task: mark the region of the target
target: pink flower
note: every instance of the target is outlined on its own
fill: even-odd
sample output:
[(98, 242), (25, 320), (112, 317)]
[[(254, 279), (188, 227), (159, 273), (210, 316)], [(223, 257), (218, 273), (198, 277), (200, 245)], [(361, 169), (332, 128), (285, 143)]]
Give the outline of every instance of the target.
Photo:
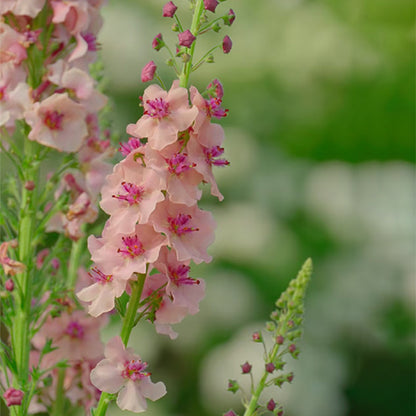
[(17, 0), (7, 1), (7, 0), (1, 2), (0, 8), (0, 12), (3, 16), (7, 11), (11, 11), (14, 15), (18, 16), (22, 16), (24, 15), (32, 17), (36, 17), (43, 7), (46, 0), (33, 0), (28, 2), (27, 0)]
[(164, 5), (163, 10), (163, 17), (173, 17), (177, 9), (177, 6), (171, 1), (170, 1)]
[(133, 152), (129, 156), (114, 167), (113, 173), (106, 177), (106, 183), (102, 189), (102, 194), (101, 207), (107, 214), (112, 215), (111, 225), (117, 233), (129, 233), (134, 231), (137, 222), (143, 224), (147, 222), (157, 203), (165, 199), (162, 191), (162, 178), (152, 169), (143, 167), (138, 158), (137, 161)]
[(128, 279), (116, 279), (111, 275), (106, 275), (96, 267), (92, 267), (90, 273), (87, 273), (94, 282), (92, 285), (84, 288), (77, 293), (77, 297), (84, 302), (91, 303), (88, 307), (88, 313), (93, 316), (96, 317), (106, 312), (108, 312), (114, 309), (114, 299), (120, 297), (126, 288)]
[(32, 339), (33, 344), (39, 351), (43, 348), (48, 338), (52, 340), (52, 347), (57, 347), (57, 349), (47, 354), (42, 362), (46, 368), (64, 359), (73, 361), (84, 360), (92, 360), (102, 356), (103, 348), (100, 338), (100, 327), (105, 321), (102, 319), (93, 318), (89, 316), (82, 310), (76, 310), (71, 313), (63, 312), (59, 317), (53, 317), (49, 315), (40, 330), (36, 333)]
[(142, 70), (141, 74), (141, 78), (142, 82), (147, 82), (153, 80), (155, 73), (157, 68), (155, 63), (153, 62), (155, 61), (151, 61), (145, 65)]
[(14, 275), (22, 273), (26, 270), (26, 266), (22, 263), (18, 261), (12, 259), (8, 257), (8, 250), (9, 246), (12, 248), (17, 248), (17, 243), (16, 239), (11, 241), (0, 243), (0, 263), (3, 267), (6, 275), (14, 276)]
[(190, 267), (188, 262), (180, 262), (177, 260), (177, 256), (174, 250), (168, 250), (167, 247), (162, 247), (159, 258), (154, 266), (162, 273), (167, 276), (168, 280), (166, 291), (167, 295), (172, 298), (175, 305), (186, 308), (187, 312), (192, 315), (198, 313), (199, 309), (199, 302), (203, 299), (205, 290), (205, 282), (201, 279), (194, 279), (189, 276)]
[(24, 115), (27, 123), (32, 127), (28, 137), (31, 140), (35, 140), (42, 144), (56, 149), (60, 151), (71, 152), (77, 151), (81, 145), (88, 132), (85, 120), (85, 110), (83, 106), (75, 102), (68, 97), (67, 93), (62, 94), (54, 94), (41, 102), (34, 104), (32, 110), (27, 111)]
[(157, 400), (166, 394), (166, 386), (161, 382), (153, 383), (150, 378), (150, 373), (146, 371), (147, 363), (142, 361), (140, 356), (136, 355), (130, 347), (126, 349), (120, 337), (116, 336), (109, 341), (105, 348), (105, 359), (99, 362), (95, 368), (91, 372), (91, 381), (94, 386), (103, 391), (113, 394), (118, 393), (117, 404), (121, 410), (128, 410), (137, 413), (144, 412), (147, 408), (146, 399)]
[(162, 34), (160, 33), (156, 35), (152, 42), (152, 48), (158, 51), (165, 45), (163, 39)]
[(5, 400), (8, 407), (16, 405), (21, 405), (24, 395), (24, 393), (20, 390), (15, 389), (11, 387), (9, 387), (5, 392), (3, 396)]
[(176, 250), (179, 261), (184, 261), (192, 259), (195, 263), (210, 262), (213, 258), (207, 254), (207, 247), (214, 241), (214, 236), (215, 222), (212, 217), (212, 214), (201, 210), (195, 205), (191, 207), (181, 204), (175, 204), (166, 200), (157, 205), (156, 209), (150, 217), (150, 222), (153, 223), (155, 230), (165, 234), (168, 240), (169, 246)]
[(198, 111), (195, 107), (190, 108), (188, 101), (188, 92), (185, 88), (179, 87), (179, 81), (174, 81), (171, 88), (168, 92), (156, 85), (151, 85), (144, 91), (143, 100), (144, 114), (136, 124), (128, 124), (126, 132), (138, 138), (147, 137), (149, 146), (156, 150), (160, 150), (176, 141), (178, 136), (178, 132), (186, 130), (194, 121)]
[(187, 48), (191, 47), (192, 43), (195, 41), (196, 37), (191, 33), (189, 29), (187, 29), (187, 30), (178, 34), (179, 44), (181, 46), (187, 47)]
[(230, 37), (227, 35), (226, 35), (223, 40), (222, 46), (223, 50), (224, 53), (227, 54), (231, 51), (232, 46), (232, 42)]
[(125, 235), (121, 234), (115, 234), (111, 230), (111, 218), (107, 223), (104, 229), (102, 238), (97, 238), (91, 235), (88, 239), (88, 247), (90, 251), (92, 259), (104, 274), (109, 275), (113, 275), (115, 279), (129, 279), (133, 273), (145, 273), (147, 263), (153, 263), (158, 257), (161, 246), (164, 245), (166, 240), (164, 236), (154, 230), (152, 226), (147, 224), (140, 225), (136, 225), (133, 233)]
[(53, 14), (52, 23), (63, 23), (69, 32), (74, 35), (88, 28), (90, 18), (89, 13), (87, 0), (80, 0), (76, 1), (72, 0), (66, 0), (65, 2), (57, 1), (51, 1), (51, 5), (53, 10)]

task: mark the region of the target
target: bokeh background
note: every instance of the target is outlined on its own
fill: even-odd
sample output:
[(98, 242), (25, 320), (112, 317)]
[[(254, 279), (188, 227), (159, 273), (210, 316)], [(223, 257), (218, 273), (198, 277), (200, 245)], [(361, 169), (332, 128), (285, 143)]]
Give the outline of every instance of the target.
[[(263, 398), (283, 402), (287, 416), (414, 416), (415, 242), (414, 110), (415, 73), (414, 60), (414, 3), (410, 0), (230, 0), (218, 6), (217, 15), (232, 7), (238, 17), (231, 28), (205, 36), (198, 45), (200, 55), (228, 33), (234, 42), (230, 55), (215, 54), (215, 64), (203, 66), (192, 77), (192, 83), (202, 90), (215, 76), (221, 80), (225, 89), (224, 106), (230, 109), (228, 118), (221, 120), (226, 132), (226, 155), (232, 166), (217, 171), (218, 183), (226, 199), (220, 204), (206, 194), (201, 205), (213, 211), (218, 224), (216, 243), (211, 247), (214, 263), (193, 268), (193, 276), (206, 278), (207, 293), (200, 312), (176, 327), (180, 337), (174, 341), (156, 335), (149, 324), (136, 329), (131, 341), (135, 348), (150, 364), (154, 381), (164, 380), (169, 395), (149, 407), (149, 416), (215, 416), (232, 408), (242, 412), (238, 398), (226, 391), (228, 378), (242, 379), (240, 364), (249, 359), (255, 370), (262, 368), (262, 347), (249, 341), (252, 331), (262, 328), (279, 295), (307, 257), (313, 258), (315, 271), (307, 296), (305, 330), (299, 360), (288, 364), (295, 372), (294, 384), (278, 391), (268, 391)], [(151, 50), (151, 39), (159, 32), (173, 45), (176, 36), (170, 30), (171, 20), (161, 17), (162, 0), (110, 0), (104, 11), (105, 22), (100, 39), (109, 95), (113, 101), (114, 126), (126, 141), (125, 126), (136, 121), (141, 114), (138, 98), (145, 87), (140, 81), (140, 70), (150, 59), (155, 60), (167, 85), (175, 77), (164, 64), (168, 54)], [(177, 0), (179, 16), (189, 15), (187, 1)], [(103, 336), (107, 339), (117, 330), (113, 325)], [(113, 408), (110, 416), (128, 414)]]

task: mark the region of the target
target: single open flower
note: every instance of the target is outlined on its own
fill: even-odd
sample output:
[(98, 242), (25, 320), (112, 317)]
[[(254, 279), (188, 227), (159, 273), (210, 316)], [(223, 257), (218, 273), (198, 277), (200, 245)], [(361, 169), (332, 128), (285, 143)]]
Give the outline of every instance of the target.
[(121, 410), (128, 410), (137, 413), (144, 412), (147, 408), (146, 399), (157, 400), (166, 394), (166, 386), (161, 382), (153, 383), (150, 378), (150, 373), (146, 371), (147, 363), (142, 361), (140, 356), (136, 355), (130, 347), (126, 349), (120, 337), (116, 336), (109, 341), (105, 348), (105, 359), (101, 360), (92, 371), (90, 376), (92, 384), (102, 391), (113, 394), (118, 393), (117, 404)]

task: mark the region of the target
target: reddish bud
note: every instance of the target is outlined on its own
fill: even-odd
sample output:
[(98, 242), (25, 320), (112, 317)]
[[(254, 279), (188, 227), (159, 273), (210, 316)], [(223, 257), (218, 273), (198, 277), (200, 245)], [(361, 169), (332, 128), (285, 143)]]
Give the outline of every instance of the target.
[(237, 416), (237, 415), (233, 410), (230, 410), (226, 413), (222, 415), (224, 416)]
[(35, 183), (32, 181), (27, 181), (25, 184), (25, 189), (31, 191), (34, 189), (35, 189)]
[(178, 34), (179, 44), (181, 46), (183, 46), (189, 48), (195, 40), (196, 38), (190, 31), (189, 29), (185, 31)]
[(294, 326), (295, 325), (293, 320), (289, 320), (287, 323), (287, 325), (289, 328), (293, 328)]
[(233, 10), (234, 9), (230, 9), (228, 13), (227, 20), (224, 21), (225, 24), (231, 26), (233, 23), (235, 19), (235, 14)]
[(217, 6), (220, 3), (217, 0), (203, 0), (204, 6), (205, 9), (214, 13)]
[(284, 337), (281, 335), (280, 335), (276, 337), (276, 343), (280, 345), (283, 344), (284, 340)]
[(150, 62), (146, 64), (142, 70), (141, 74), (141, 78), (142, 82), (146, 82), (151, 81), (154, 77), (154, 76), (156, 69), (156, 64), (152, 61), (150, 61)]
[(269, 363), (267, 363), (265, 367), (266, 371), (270, 373), (274, 373), (273, 372), (275, 369), (275, 365), (271, 362)]
[(291, 344), (289, 347), (289, 351), (292, 353), (294, 353), (296, 350), (296, 346), (295, 344)]
[(160, 33), (156, 35), (152, 42), (152, 48), (158, 51), (162, 48), (163, 48), (165, 44), (163, 40), (163, 38), (161, 33)]
[(227, 54), (231, 51), (232, 46), (232, 42), (229, 36), (227, 35), (226, 35), (223, 40), (222, 46), (223, 50), (224, 53)]
[(290, 384), (293, 380), (294, 376), (293, 371), (291, 374), (290, 372), (287, 376), (287, 380)]
[(252, 366), (247, 362), (246, 362), (242, 365), (241, 366), (243, 375), (244, 374), (246, 374), (251, 372)]
[(237, 381), (235, 380), (229, 380), (228, 383), (228, 391), (230, 391), (234, 393), (236, 393), (239, 389), (240, 388)]
[(172, 18), (174, 15), (177, 9), (177, 6), (171, 1), (170, 1), (164, 5), (163, 8), (163, 17), (168, 17)]
[(14, 289), (14, 281), (10, 278), (5, 282), (4, 286), (7, 291), (12, 292)]
[(5, 392), (3, 396), (5, 400), (8, 407), (15, 405), (21, 405), (24, 394), (22, 391), (9, 387)]
[(51, 265), (54, 270), (58, 270), (60, 266), (60, 262), (58, 258), (53, 258), (51, 261)]
[(271, 411), (272, 411), (276, 408), (276, 404), (273, 399), (270, 399), (268, 403), (267, 404), (267, 409)]
[(262, 341), (262, 337), (260, 333), (257, 331), (252, 334), (252, 340), (255, 342), (260, 342)]

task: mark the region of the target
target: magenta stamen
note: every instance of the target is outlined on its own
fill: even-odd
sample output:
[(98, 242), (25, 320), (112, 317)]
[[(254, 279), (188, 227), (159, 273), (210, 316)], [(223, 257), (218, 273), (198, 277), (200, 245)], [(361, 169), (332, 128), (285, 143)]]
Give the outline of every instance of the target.
[(47, 111), (44, 118), (44, 124), (51, 130), (61, 130), (62, 128), (62, 123), (64, 115), (63, 113), (60, 113), (55, 110), (53, 111)]
[(132, 151), (143, 146), (143, 145), (139, 139), (132, 137), (130, 137), (127, 143), (120, 143), (120, 147), (119, 150), (122, 154), (123, 156), (127, 156)]
[(200, 284), (200, 281), (192, 278), (188, 276), (190, 269), (190, 267), (184, 264), (180, 264), (176, 269), (171, 267), (168, 267), (168, 271), (170, 280), (177, 286), (183, 285), (187, 285)]
[(191, 215), (179, 214), (174, 218), (168, 216), (169, 228), (170, 231), (178, 236), (181, 236), (195, 231), (199, 231), (199, 229), (197, 228), (189, 227), (188, 224), (191, 218), (192, 218)]
[(155, 99), (146, 101), (147, 109), (143, 113), (153, 118), (156, 118), (160, 120), (169, 115), (169, 103), (168, 103), (161, 98), (157, 98)]
[(206, 157), (206, 161), (209, 165), (222, 166), (226, 166), (230, 164), (230, 162), (225, 159), (214, 159), (220, 156), (224, 153), (224, 148), (223, 148), (219, 146), (215, 146), (211, 148), (204, 148), (203, 150)]
[(70, 338), (75, 339), (82, 339), (84, 336), (84, 328), (76, 321), (71, 321), (68, 325), (65, 331), (65, 332)]
[(121, 374), (123, 378), (127, 378), (133, 381), (135, 381), (143, 379), (150, 376), (152, 374), (149, 372), (142, 371), (145, 370), (148, 364), (145, 362), (140, 361), (142, 360), (135, 361), (137, 360), (131, 360), (124, 363), (124, 369)]
[(102, 272), (96, 267), (91, 268), (91, 272), (88, 273), (88, 275), (97, 283), (103, 284), (111, 282), (113, 280), (113, 276), (111, 275), (107, 275)]
[(120, 248), (116, 251), (124, 256), (124, 257), (133, 258), (134, 258), (141, 255), (145, 252), (143, 245), (139, 240), (136, 234), (135, 236), (122, 237), (122, 241), (125, 247), (124, 249)]
[(181, 173), (186, 171), (193, 167), (197, 166), (196, 165), (195, 163), (189, 163), (187, 159), (187, 154), (185, 153), (176, 153), (169, 159), (165, 159), (165, 160), (168, 165), (168, 169), (169, 173), (177, 175), (180, 175)]
[(205, 101), (207, 114), (210, 117), (215, 117), (219, 119), (227, 116), (228, 110), (229, 109), (224, 109), (221, 107), (222, 99), (213, 97)]
[(122, 182), (121, 186), (122, 185), (127, 194), (123, 195), (117, 194), (119, 195), (112, 195), (112, 197), (117, 199), (126, 201), (129, 205), (133, 205), (138, 203), (142, 200), (144, 192), (144, 187), (135, 185), (135, 184), (130, 183)]

